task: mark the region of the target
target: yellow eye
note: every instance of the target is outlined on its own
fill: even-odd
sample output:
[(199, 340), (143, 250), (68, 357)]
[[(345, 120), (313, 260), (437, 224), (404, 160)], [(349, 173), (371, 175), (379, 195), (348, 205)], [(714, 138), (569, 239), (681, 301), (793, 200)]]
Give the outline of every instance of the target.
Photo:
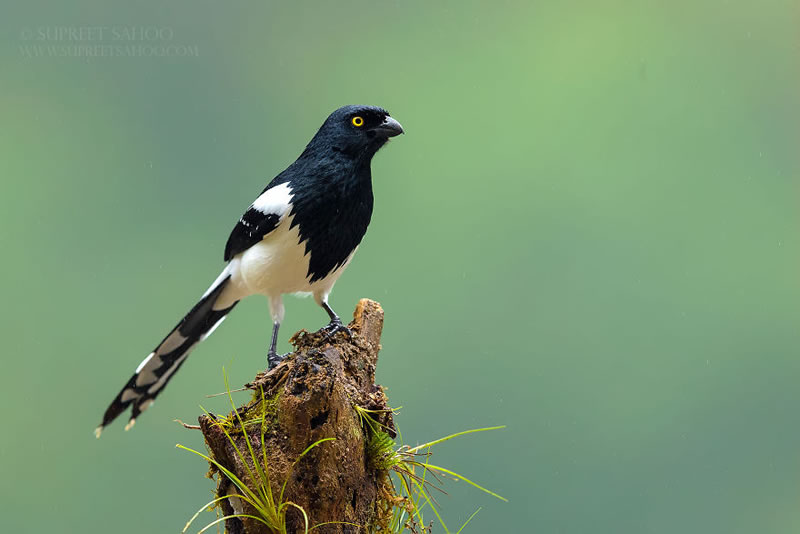
[(359, 116), (354, 116), (351, 121), (354, 126), (359, 127), (363, 126), (364, 122), (363, 118)]

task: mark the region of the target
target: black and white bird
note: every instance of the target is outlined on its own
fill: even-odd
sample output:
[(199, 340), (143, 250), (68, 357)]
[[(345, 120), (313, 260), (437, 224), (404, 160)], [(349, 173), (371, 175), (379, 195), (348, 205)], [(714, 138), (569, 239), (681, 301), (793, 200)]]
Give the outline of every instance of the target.
[(241, 299), (256, 294), (268, 297), (273, 326), (268, 353), (269, 368), (274, 367), (282, 358), (276, 351), (279, 327), (284, 317), (283, 295), (289, 293), (308, 293), (329, 314), (330, 324), (325, 328), (331, 333), (346, 328), (328, 303), (328, 297), (335, 283), (353, 257), (367, 229), (373, 209), (373, 198), (370, 163), (376, 152), (392, 137), (403, 133), (403, 127), (383, 109), (370, 106), (347, 106), (334, 111), (325, 121), (296, 161), (273, 179), (240, 218), (229, 237), (224, 252), (225, 268), (196, 304), (167, 336), (141, 363), (108, 408), (95, 432), (98, 438), (104, 428), (131, 405), (132, 411), (126, 430), (132, 427), (140, 413), (150, 406), (184, 362), (193, 348), (213, 332)]

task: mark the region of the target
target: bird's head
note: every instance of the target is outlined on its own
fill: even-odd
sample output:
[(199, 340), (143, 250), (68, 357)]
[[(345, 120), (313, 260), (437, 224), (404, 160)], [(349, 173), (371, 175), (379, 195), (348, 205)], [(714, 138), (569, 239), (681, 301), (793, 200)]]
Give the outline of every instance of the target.
[(371, 156), (378, 150), (391, 138), (405, 132), (399, 122), (392, 118), (386, 110), (373, 106), (350, 105), (339, 108), (328, 117), (310, 143), (308, 148), (331, 148), (354, 156), (363, 155)]

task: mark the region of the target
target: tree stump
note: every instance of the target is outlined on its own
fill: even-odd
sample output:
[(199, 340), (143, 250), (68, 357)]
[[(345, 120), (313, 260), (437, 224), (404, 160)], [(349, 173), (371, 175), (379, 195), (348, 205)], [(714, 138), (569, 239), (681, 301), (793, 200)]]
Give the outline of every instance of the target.
[[(254, 391), (252, 400), (226, 418), (202, 415), (198, 420), (211, 458), (230, 471), (251, 488), (257, 488), (259, 482), (252, 459), (256, 458), (268, 474), (272, 494), (277, 502), (285, 481), (284, 502), (290, 501), (305, 510), (310, 528), (325, 522), (313, 532), (321, 534), (364, 532), (381, 522), (386, 509), (378, 503), (390, 485), (387, 472), (371, 467), (366, 448), (368, 436), (356, 406), (374, 411), (370, 414), (390, 435), (394, 435), (394, 423), (382, 388), (374, 383), (384, 314), (378, 302), (363, 299), (358, 303), (350, 326), (353, 336), (341, 331), (328, 340), (323, 332), (313, 333), (302, 331), (293, 336), (294, 352), (272, 370), (261, 372), (246, 387)], [(282, 532), (253, 519), (233, 518), (225, 521), (227, 532), (248, 534)], [(284, 533), (304, 532), (305, 522), (302, 512), (293, 506), (286, 506)], [(258, 515), (252, 506), (235, 497), (222, 500), (220, 504), (225, 515), (239, 514)], [(212, 471), (217, 477), (217, 497), (241, 493), (226, 475), (212, 464)], [(325, 438), (335, 439), (320, 443), (303, 455), (308, 447)]]

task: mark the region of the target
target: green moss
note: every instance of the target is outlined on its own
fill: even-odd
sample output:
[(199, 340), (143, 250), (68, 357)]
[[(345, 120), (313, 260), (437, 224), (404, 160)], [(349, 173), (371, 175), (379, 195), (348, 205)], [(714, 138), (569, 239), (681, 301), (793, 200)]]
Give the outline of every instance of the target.
[(274, 421), (277, 416), (278, 407), (282, 391), (281, 389), (271, 397), (266, 397), (262, 389), (253, 392), (251, 400), (245, 405), (233, 411), (226, 416), (215, 415), (215, 423), (231, 435), (240, 435), (245, 429), (249, 429), (254, 426), (260, 427), (263, 433), (270, 427), (270, 423)]
[(366, 440), (365, 451), (367, 459), (367, 463), (371, 468), (381, 470), (388, 470), (392, 468), (396, 461), (395, 454), (395, 442), (389, 433), (384, 430), (384, 425), (378, 422), (374, 416), (381, 412), (373, 410), (368, 410), (359, 406), (354, 406), (355, 411), (359, 416)]

